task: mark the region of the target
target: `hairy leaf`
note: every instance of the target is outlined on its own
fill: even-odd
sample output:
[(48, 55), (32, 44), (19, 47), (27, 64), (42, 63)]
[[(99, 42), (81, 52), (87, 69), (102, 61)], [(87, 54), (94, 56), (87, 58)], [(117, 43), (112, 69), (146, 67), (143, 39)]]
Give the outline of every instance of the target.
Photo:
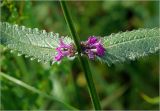
[[(52, 32), (48, 33), (44, 30), (38, 30), (37, 28), (31, 29), (32, 28), (27, 28), (24, 26), (12, 25), (8, 23), (4, 22), (0, 22), (0, 30), (1, 34), (0, 38), (1, 40), (1, 44), (2, 44), (13, 50), (17, 50), (19, 53), (20, 54), (24, 54), (31, 57), (31, 61), (33, 59), (38, 59), (38, 61), (42, 61), (45, 62), (50, 61), (54, 63), (54, 58), (57, 52), (56, 53), (55, 49), (59, 44), (59, 35), (58, 33), (54, 33)], [(68, 37), (64, 37), (64, 42), (67, 43), (67, 44), (72, 42), (72, 40)]]
[(108, 63), (108, 65), (113, 64), (117, 62), (122, 62), (128, 60), (134, 60), (137, 58), (148, 55), (148, 54), (158, 52), (160, 48), (159, 43), (160, 45), (160, 35), (159, 35), (160, 30), (159, 28), (155, 28), (153, 29), (143, 29), (135, 30), (127, 32), (123, 32), (115, 34), (111, 34), (110, 36), (107, 36), (102, 39), (103, 44), (106, 50), (105, 56), (101, 58), (99, 56), (98, 58), (100, 61)]

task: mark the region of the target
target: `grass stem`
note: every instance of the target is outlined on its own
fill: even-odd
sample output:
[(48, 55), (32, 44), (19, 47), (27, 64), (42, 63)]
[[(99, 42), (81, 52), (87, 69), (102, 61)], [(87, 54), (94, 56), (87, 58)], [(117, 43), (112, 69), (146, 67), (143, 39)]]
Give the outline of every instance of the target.
[(92, 76), (88, 61), (89, 60), (84, 57), (81, 57), (80, 55), (82, 51), (80, 44), (80, 41), (78, 35), (76, 31), (72, 20), (69, 12), (65, 1), (60, 1), (61, 6), (64, 14), (65, 19), (70, 30), (70, 32), (72, 36), (74, 41), (77, 48), (79, 59), (80, 61), (85, 74), (86, 79), (88, 86), (91, 99), (94, 106), (96, 110), (100, 110), (101, 108), (99, 100), (95, 87)]

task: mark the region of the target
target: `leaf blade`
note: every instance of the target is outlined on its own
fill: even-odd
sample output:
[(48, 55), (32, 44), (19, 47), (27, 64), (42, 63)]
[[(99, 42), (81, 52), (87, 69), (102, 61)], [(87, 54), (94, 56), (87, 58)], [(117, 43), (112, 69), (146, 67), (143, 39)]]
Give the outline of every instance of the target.
[(159, 49), (160, 36), (159, 33), (160, 32), (159, 28), (156, 28), (152, 29), (145, 29), (135, 30), (128, 32), (123, 32), (115, 34), (111, 34), (111, 35), (102, 39), (104, 47), (105, 47), (106, 51), (105, 56), (101, 58), (99, 56), (98, 58), (100, 61), (108, 63), (108, 65), (115, 64), (113, 63), (119, 62), (123, 62), (129, 60), (134, 60), (141, 57), (157, 52)]
[[(2, 44), (13, 50), (17, 50), (18, 52), (29, 56), (33, 59), (36, 58), (37, 58), (39, 62), (40, 60), (44, 62), (55, 62), (54, 59), (54, 58), (57, 53), (55, 49), (58, 47), (59, 43), (59, 37), (60, 37), (58, 33), (54, 33), (52, 32), (48, 33), (44, 30), (39, 30), (36, 28), (33, 29), (24, 27), (25, 26), (12, 25), (8, 23), (4, 22), (0, 22), (1, 40), (1, 44)], [(68, 37), (64, 37), (64, 42), (66, 43), (70, 43), (73, 41)]]

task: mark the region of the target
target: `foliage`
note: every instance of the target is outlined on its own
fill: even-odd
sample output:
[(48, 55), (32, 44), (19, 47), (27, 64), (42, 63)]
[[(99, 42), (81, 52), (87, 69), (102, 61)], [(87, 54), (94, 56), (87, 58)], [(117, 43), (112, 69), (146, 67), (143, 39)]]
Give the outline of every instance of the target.
[[(1, 43), (11, 49), (13, 49), (10, 51), (16, 51), (16, 49), (19, 53), (19, 55), (25, 54), (27, 57), (30, 56), (32, 61), (34, 58), (38, 59), (38, 62), (43, 61), (43, 62), (47, 62), (49, 61), (53, 63), (55, 62), (54, 58), (56, 54), (57, 53), (55, 49), (58, 47), (59, 43), (59, 38), (60, 38), (58, 33), (54, 33), (52, 32), (48, 33), (44, 30), (40, 31), (36, 28), (33, 29), (27, 28), (24, 26), (22, 26), (12, 25), (8, 23), (2, 22), (1, 24), (0, 22), (1, 36)], [(65, 42), (66, 43), (71, 43), (72, 41), (69, 37), (65, 37), (63, 38)]]
[[(158, 73), (159, 71), (158, 54), (152, 54), (152, 55), (133, 61), (122, 64), (115, 64), (110, 67), (95, 61), (91, 62), (91, 69), (93, 73), (93, 76), (103, 109), (109, 109), (113, 110), (120, 109), (141, 109), (158, 110), (158, 104), (151, 104), (141, 97), (142, 92), (148, 96), (153, 98), (158, 96), (159, 82)], [(43, 92), (45, 92), (55, 97), (64, 102), (80, 109), (91, 109), (91, 104), (86, 87), (86, 82), (83, 75), (84, 75), (76, 59), (73, 61), (63, 61), (63, 63), (59, 65), (54, 65), (50, 67), (50, 64), (45, 64), (37, 63), (37, 61), (31, 61), (23, 56), (17, 56), (17, 54), (10, 54), (8, 49), (6, 49), (2, 46), (0, 46), (1, 58), (0, 57), (1, 71), (30, 85)], [(159, 18), (158, 15), (158, 1), (135, 1), (131, 2), (121, 1), (118, 2), (114, 1), (106, 1), (82, 2), (68, 2), (70, 8), (72, 12), (73, 19), (77, 30), (81, 40), (86, 40), (89, 35), (98, 35), (105, 36), (122, 31), (144, 28), (149, 28), (158, 27)], [(57, 32), (61, 35), (69, 35), (69, 33), (58, 2), (54, 2), (46, 1), (48, 2), (36, 1), (11, 1), (3, 0), (1, 6), (2, 14), (1, 21), (6, 21), (13, 24), (17, 24), (32, 28), (37, 27), (44, 29), (48, 32), (53, 31)], [(40, 109), (44, 110), (63, 109), (67, 108), (56, 102), (38, 95), (30, 91), (17, 86), (13, 83), (1, 77), (1, 109), (4, 110), (16, 109), (22, 110), (30, 109), (35, 110)]]
[(155, 53), (155, 52), (159, 51), (159, 47), (160, 35), (159, 37), (160, 30), (157, 28), (153, 29), (143, 29), (135, 30), (128, 32), (126, 32), (115, 34), (108, 36), (107, 36), (102, 40), (105, 48), (106, 48), (106, 52), (105, 57), (101, 58), (99, 57), (100, 60), (104, 61), (110, 65), (111, 63), (122, 62), (128, 60), (134, 60), (137, 58), (145, 56), (151, 53)]
[[(11, 49), (11, 53), (12, 52), (17, 50), (19, 52), (18, 55), (26, 54), (26, 57), (30, 56), (31, 60), (38, 59), (38, 63), (40, 61), (46, 62), (51, 61), (49, 62), (55, 63), (54, 57), (55, 57), (57, 53), (55, 49), (57, 48), (60, 43), (59, 42), (59, 38), (60, 38), (58, 33), (52, 33), (54, 32), (47, 33), (45, 30), (39, 31), (38, 28), (30, 29), (32, 28), (27, 28), (24, 26), (12, 25), (8, 23), (4, 22), (0, 22), (1, 36), (1, 43)], [(104, 57), (97, 57), (98, 59), (107, 63), (110, 65), (113, 63), (119, 62), (123, 62), (126, 60), (134, 60), (142, 56), (148, 55), (148, 54), (157, 52), (159, 49), (159, 44), (160, 38), (159, 34), (160, 30), (157, 28), (153, 29), (141, 29), (128, 32), (119, 33), (110, 35), (105, 37), (101, 40), (106, 50), (106, 53)], [(73, 42), (70, 37), (65, 37), (64, 36), (63, 41), (68, 44), (73, 43)]]

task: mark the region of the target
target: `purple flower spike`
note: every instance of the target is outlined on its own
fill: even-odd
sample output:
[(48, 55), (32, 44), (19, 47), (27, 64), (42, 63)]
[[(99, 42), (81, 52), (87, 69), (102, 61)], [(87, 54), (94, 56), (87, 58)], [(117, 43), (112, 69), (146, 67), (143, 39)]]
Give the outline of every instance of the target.
[(101, 57), (105, 55), (105, 49), (102, 44), (100, 39), (96, 38), (95, 36), (91, 36), (91, 38), (90, 36), (86, 42), (81, 42), (82, 48), (85, 54), (87, 54), (90, 59), (94, 59), (96, 55), (97, 56), (100, 56)]
[(57, 53), (58, 52), (56, 56), (55, 55), (55, 60), (58, 61), (59, 61), (64, 57), (73, 57), (75, 54), (75, 49), (73, 44), (65, 44), (62, 39), (61, 37), (60, 39), (60, 44), (56, 49)]

